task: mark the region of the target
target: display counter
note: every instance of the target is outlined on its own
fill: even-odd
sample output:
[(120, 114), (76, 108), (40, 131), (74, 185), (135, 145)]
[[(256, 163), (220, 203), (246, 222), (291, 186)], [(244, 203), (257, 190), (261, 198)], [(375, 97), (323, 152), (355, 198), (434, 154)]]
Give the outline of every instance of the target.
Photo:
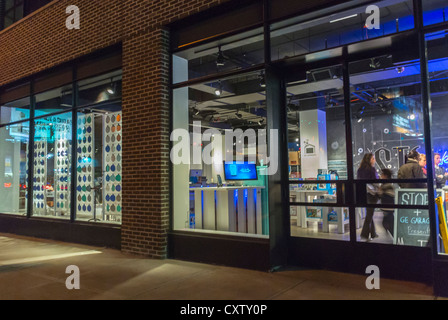
[(193, 207), (195, 220), (194, 227), (196, 229), (214, 230), (256, 234), (263, 234), (262, 217), (262, 203), (261, 190), (265, 188), (264, 186), (225, 186), (223, 187), (191, 187), (190, 190), (194, 195), (194, 203)]
[[(333, 207), (331, 212), (330, 207), (308, 206), (296, 206), (296, 213), (297, 227), (308, 228), (308, 222), (311, 221), (322, 223), (323, 232), (329, 233), (329, 225), (333, 224), (337, 225), (338, 233), (343, 234), (345, 233), (345, 225), (349, 223), (347, 208), (341, 208)], [(328, 197), (333, 197), (328, 195), (328, 191), (322, 190), (305, 190), (297, 189), (290, 192), (291, 201), (305, 203), (316, 204), (315, 200), (319, 200), (321, 197), (325, 197), (324, 202), (329, 201)]]

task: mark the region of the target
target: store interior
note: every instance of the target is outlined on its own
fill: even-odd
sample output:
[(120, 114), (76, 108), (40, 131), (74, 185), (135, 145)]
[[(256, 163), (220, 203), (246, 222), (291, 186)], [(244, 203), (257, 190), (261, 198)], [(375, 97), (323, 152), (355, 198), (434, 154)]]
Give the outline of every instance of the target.
[[(286, 104), (288, 135), (289, 173), (290, 181), (298, 182), (290, 185), (290, 202), (310, 202), (310, 206), (290, 206), (291, 236), (320, 238), (350, 241), (348, 208), (320, 206), (316, 203), (335, 203), (336, 184), (305, 184), (306, 180), (347, 180), (347, 170), (352, 170), (355, 174), (365, 153), (375, 154), (377, 172), (389, 168), (392, 172), (392, 178), (397, 178), (398, 169), (404, 164), (407, 153), (414, 149), (425, 153), (421, 89), (420, 60), (404, 49), (350, 63), (349, 68), (350, 77), (351, 125), (353, 141), (353, 168), (347, 168), (344, 97), (342, 67), (337, 65), (313, 69), (305, 68), (296, 74), (288, 76)], [(174, 127), (192, 131), (195, 121), (201, 125), (202, 132), (213, 127), (223, 133), (227, 129), (266, 129), (267, 118), (265, 84), (266, 80), (263, 70), (234, 77), (224, 78), (207, 83), (195, 84), (175, 90)], [(185, 50), (174, 55), (174, 84), (219, 71), (231, 71), (257, 64), (263, 61), (262, 49), (263, 43), (258, 29), (249, 34)], [(184, 168), (184, 178), (189, 184), (177, 185), (178, 176), (175, 171), (175, 200), (181, 199), (176, 195), (182, 193), (185, 200), (175, 203), (175, 220), (179, 221), (177, 228), (184, 230), (198, 229), (198, 217), (195, 213), (195, 204), (204, 210), (204, 200), (198, 200), (191, 189), (198, 185), (209, 186), (218, 181), (217, 172), (226, 187), (229, 183), (223, 177), (223, 166), (216, 170), (199, 165)], [(436, 49), (446, 43), (446, 33), (441, 33), (431, 43), (429, 69), (431, 80), (433, 114), (438, 116), (433, 118), (433, 128), (440, 127), (432, 136), (436, 150), (444, 154), (445, 129), (439, 120), (445, 117), (444, 109), (448, 91), (445, 76), (448, 69), (445, 51)], [(302, 43), (312, 44), (310, 33), (300, 35), (294, 28), (304, 29), (290, 21), (277, 26), (277, 31), (272, 33), (272, 43), (275, 50), (290, 50), (285, 54), (281, 54), (272, 58), (285, 58), (304, 53), (304, 59), (312, 63), (341, 54), (338, 50), (324, 50), (316, 54), (305, 54), (316, 49), (306, 46)], [(408, 30), (413, 27), (412, 9), (408, 1), (391, 1), (386, 8), (392, 15), (384, 15), (383, 23), (400, 21), (390, 33)], [(376, 243), (396, 243), (397, 239), (382, 227), (383, 211), (377, 209), (374, 219), (379, 235)], [(354, 20), (342, 19), (331, 23), (333, 33), (340, 36), (358, 26), (361, 15)], [(358, 208), (355, 213), (358, 240), (365, 215), (365, 208)], [(324, 39), (327, 35), (319, 19), (313, 21), (316, 39)], [(207, 227), (199, 224), (201, 231), (230, 231), (225, 228), (221, 230), (216, 225)], [(370, 39), (369, 35), (364, 34), (359, 38), (347, 38), (343, 44)], [(246, 154), (259, 151), (246, 144)], [(249, 181), (240, 181), (239, 186), (249, 185)], [(305, 50), (298, 53), (294, 46)], [(215, 211), (220, 203), (215, 199)], [(191, 191), (189, 197), (185, 196), (187, 189)], [(335, 18), (346, 16), (346, 11)], [(189, 211), (185, 210), (189, 198)], [(425, 16), (433, 19), (435, 14)]]

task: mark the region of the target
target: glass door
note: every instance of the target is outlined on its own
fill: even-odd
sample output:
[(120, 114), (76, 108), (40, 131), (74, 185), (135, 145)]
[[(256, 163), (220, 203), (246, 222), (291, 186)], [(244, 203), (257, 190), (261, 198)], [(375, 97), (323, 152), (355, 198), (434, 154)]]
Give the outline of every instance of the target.
[(347, 162), (345, 109), (343, 71), (341, 64), (322, 68), (307, 68), (301, 75), (297, 75), (287, 82), (287, 109), (289, 190), (290, 210), (290, 237), (300, 237), (326, 239), (346, 241), (350, 241), (350, 227), (349, 208), (345, 206), (343, 193), (344, 185), (347, 181)]

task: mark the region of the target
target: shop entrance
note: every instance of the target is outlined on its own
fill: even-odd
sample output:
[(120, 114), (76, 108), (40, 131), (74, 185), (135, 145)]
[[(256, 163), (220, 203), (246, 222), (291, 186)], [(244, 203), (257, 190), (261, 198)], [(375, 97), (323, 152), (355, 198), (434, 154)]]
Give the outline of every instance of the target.
[[(291, 69), (285, 78), (287, 124), (288, 181), (282, 184), (289, 201), (288, 221), (289, 229), (288, 260), (290, 264), (364, 274), (369, 265), (378, 266), (385, 277), (431, 282), (431, 248), (427, 182), (423, 160), (426, 152), (424, 114), (424, 106), (421, 94), (420, 60), (412, 56), (414, 50), (407, 48), (402, 39), (390, 39), (394, 45), (378, 54), (348, 54), (350, 48), (341, 52), (340, 60), (336, 57), (325, 62), (308, 63)], [(412, 164), (421, 175), (408, 175), (406, 168)]]

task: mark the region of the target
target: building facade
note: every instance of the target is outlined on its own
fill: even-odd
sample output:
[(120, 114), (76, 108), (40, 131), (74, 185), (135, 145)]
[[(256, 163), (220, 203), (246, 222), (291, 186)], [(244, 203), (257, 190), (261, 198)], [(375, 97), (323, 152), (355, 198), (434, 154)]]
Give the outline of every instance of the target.
[[(119, 248), (124, 252), (162, 259), (172, 258), (272, 271), (288, 264), (364, 274), (368, 265), (378, 265), (383, 276), (432, 283), (437, 294), (448, 295), (445, 205), (447, 146), (444, 122), (448, 92), (448, 5), (439, 0), (353, 1), (291, 1), (287, 0), (241, 1), (67, 1), (35, 2), (32, 9), (27, 1), (0, 1), (0, 9), (0, 204), (0, 231)], [(66, 23), (73, 13), (66, 9), (74, 4), (79, 10), (79, 28), (68, 29)], [(358, 168), (367, 163), (372, 169), (366, 178)], [(427, 157), (411, 158), (415, 151)]]

